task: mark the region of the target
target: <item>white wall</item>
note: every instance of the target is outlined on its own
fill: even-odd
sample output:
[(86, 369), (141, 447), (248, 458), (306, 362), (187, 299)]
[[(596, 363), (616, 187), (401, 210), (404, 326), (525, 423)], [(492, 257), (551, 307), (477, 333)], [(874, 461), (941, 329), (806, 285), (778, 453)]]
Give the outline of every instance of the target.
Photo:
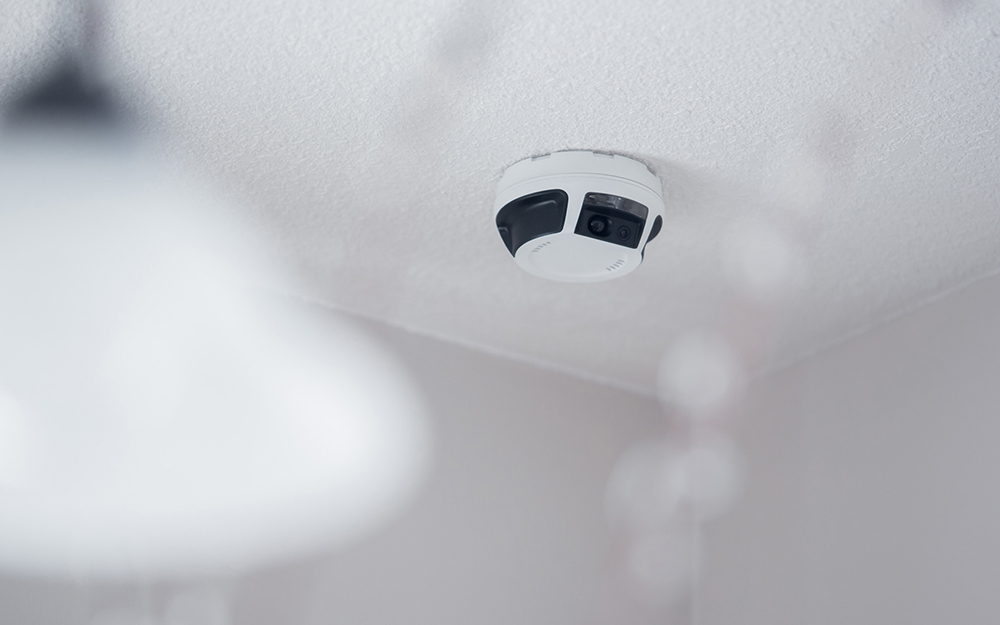
[(699, 623), (781, 624), (994, 623), (1000, 616), (1000, 279), (992, 277), (761, 382), (752, 394), (742, 424), (742, 444), (750, 465), (742, 503), (732, 514), (709, 527), (707, 572), (698, 600)]
[[(239, 588), (242, 623), (262, 625), (279, 621), (278, 602), (303, 615), (302, 623), (510, 624), (659, 623), (664, 615), (633, 601), (614, 576), (612, 534), (605, 520), (604, 496), (608, 477), (620, 454), (634, 441), (663, 434), (664, 414), (651, 399), (374, 324), (369, 325), (399, 353), (425, 389), (435, 419), (438, 448), (433, 476), (417, 502), (399, 521), (368, 541), (330, 557), (310, 575), (295, 568), (254, 576)], [(275, 596), (275, 583), (287, 586), (287, 596)]]

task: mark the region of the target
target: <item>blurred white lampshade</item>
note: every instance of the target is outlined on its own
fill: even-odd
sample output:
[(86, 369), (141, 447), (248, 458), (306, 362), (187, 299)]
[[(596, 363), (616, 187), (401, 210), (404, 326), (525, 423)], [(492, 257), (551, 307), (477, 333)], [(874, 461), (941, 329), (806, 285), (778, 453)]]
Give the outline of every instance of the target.
[(425, 471), (429, 439), (419, 396), (403, 370), (387, 353), (342, 322), (259, 288), (261, 284), (281, 287), (283, 278), (249, 234), (209, 195), (186, 184), (126, 141), (96, 130), (71, 131), (64, 128), (0, 136), (0, 568), (24, 574), (151, 578), (226, 573), (335, 546), (385, 521), (412, 496)]

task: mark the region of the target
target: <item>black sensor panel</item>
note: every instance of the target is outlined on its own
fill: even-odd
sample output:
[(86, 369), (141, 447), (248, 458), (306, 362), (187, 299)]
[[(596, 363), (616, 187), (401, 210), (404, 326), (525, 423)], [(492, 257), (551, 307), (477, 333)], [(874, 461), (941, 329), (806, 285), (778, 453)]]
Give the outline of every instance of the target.
[(535, 193), (515, 199), (504, 206), (497, 214), (496, 225), (505, 245), (513, 256), (519, 247), (526, 242), (544, 235), (561, 232), (565, 223), (568, 196), (564, 190), (554, 189)]
[(658, 215), (655, 219), (651, 227), (650, 233), (647, 240), (647, 243), (653, 240), (659, 233), (662, 227), (662, 223), (663, 221), (662, 217)]
[(646, 206), (624, 197), (591, 192), (585, 196), (580, 215), (574, 232), (579, 235), (605, 241), (634, 249), (638, 249), (648, 211)]

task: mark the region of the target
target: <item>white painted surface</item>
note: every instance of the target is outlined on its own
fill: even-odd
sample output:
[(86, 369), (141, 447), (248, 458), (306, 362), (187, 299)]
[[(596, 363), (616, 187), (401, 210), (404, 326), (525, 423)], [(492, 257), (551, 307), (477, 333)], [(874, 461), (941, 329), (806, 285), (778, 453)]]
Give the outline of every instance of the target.
[(994, 277), (762, 382), (751, 395), (742, 424), (742, 446), (749, 463), (741, 505), (706, 531), (707, 558), (697, 611), (699, 625), (734, 623), (773, 625), (990, 623), (1000, 611), (1000, 490), (1000, 323), (1000, 279)]
[[(779, 298), (767, 298), (777, 329), (768, 350), (746, 356), (753, 368), (788, 362), (914, 306), (958, 284), (992, 273), (1000, 266), (998, 209), (1000, 169), (1000, 6), (991, 1), (899, 0), (652, 2), (537, 0), (506, 3), (424, 0), (417, 2), (137, 2), (108, 2), (110, 75), (145, 125), (165, 137), (174, 152), (225, 185), (267, 226), (326, 303), (420, 331), (650, 392), (660, 356), (678, 334), (711, 323), (744, 289), (774, 291), (772, 276), (797, 276)], [(494, 188), (504, 167), (528, 155), (573, 148), (619, 151), (646, 159), (664, 179), (669, 218), (639, 272), (604, 285), (555, 285), (527, 276), (511, 263), (490, 220)], [(6, 0), (0, 9), (0, 99), (10, 99), (65, 39), (47, 40), (55, 3)], [(732, 271), (732, 243), (749, 251), (745, 270)], [(781, 236), (776, 256), (765, 253), (774, 232)], [(745, 242), (740, 234), (771, 233)]]

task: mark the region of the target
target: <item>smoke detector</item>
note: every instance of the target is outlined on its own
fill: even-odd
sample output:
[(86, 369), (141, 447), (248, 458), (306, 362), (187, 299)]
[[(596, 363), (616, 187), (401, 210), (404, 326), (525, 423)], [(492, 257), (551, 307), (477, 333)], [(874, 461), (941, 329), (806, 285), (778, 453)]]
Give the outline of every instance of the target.
[(645, 245), (657, 235), (662, 225), (664, 209), (660, 181), (644, 164), (624, 156), (587, 151), (564, 151), (522, 160), (510, 166), (499, 181), (494, 210), (495, 222), (504, 243), (518, 265), (533, 275), (561, 282), (594, 282), (612, 279), (630, 273), (642, 262)]

